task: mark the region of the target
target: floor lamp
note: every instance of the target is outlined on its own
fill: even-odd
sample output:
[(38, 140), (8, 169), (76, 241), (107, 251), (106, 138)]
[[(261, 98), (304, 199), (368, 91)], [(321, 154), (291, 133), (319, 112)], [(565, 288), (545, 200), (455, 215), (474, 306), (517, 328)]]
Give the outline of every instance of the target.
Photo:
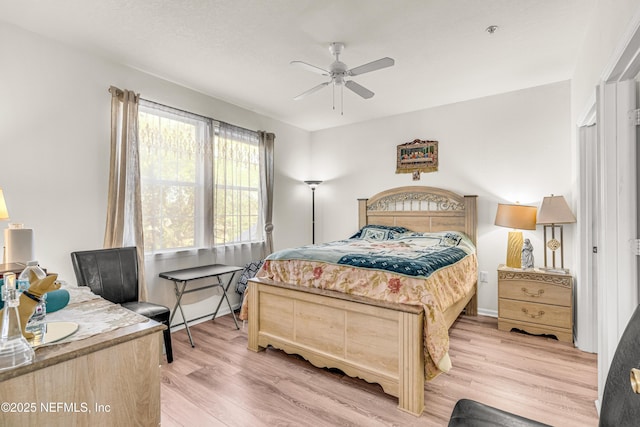
[(312, 244), (315, 244), (315, 189), (324, 181), (316, 180), (305, 180), (307, 181), (303, 181), (310, 187), (312, 191)]

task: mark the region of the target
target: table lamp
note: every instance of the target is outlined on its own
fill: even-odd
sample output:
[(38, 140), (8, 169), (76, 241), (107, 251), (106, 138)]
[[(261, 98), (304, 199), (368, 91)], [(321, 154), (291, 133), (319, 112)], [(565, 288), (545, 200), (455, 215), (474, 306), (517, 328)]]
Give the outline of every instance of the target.
[(506, 265), (511, 268), (521, 268), (521, 261), (523, 242), (523, 236), (521, 230), (535, 230), (536, 226), (536, 218), (537, 208), (533, 206), (528, 206), (516, 204), (498, 204), (498, 207), (495, 220), (495, 225), (513, 229), (509, 232), (508, 241)]
[[(0, 220), (9, 220), (9, 216), (6, 204), (4, 197), (2, 188), (0, 188)], [(3, 260), (2, 262), (4, 263), (6, 259), (6, 247), (7, 246), (3, 247)]]
[[(549, 268), (547, 262), (547, 250), (551, 250), (552, 256), (552, 269), (556, 269), (556, 251), (560, 248), (560, 268), (564, 271), (563, 240), (563, 224), (575, 223), (576, 219), (563, 196), (556, 196), (552, 195), (544, 198), (540, 208), (537, 223), (544, 226), (544, 237), (546, 248), (545, 247), (544, 260), (545, 268)], [(551, 238), (547, 241), (547, 228), (551, 228)], [(556, 240), (555, 231), (559, 227), (559, 236), (560, 240)]]

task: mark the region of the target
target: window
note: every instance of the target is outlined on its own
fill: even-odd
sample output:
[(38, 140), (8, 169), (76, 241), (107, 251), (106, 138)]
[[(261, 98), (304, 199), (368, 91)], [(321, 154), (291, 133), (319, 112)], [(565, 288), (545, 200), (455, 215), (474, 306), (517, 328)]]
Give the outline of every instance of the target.
[(264, 241), (261, 224), (260, 178), (258, 142), (257, 133), (146, 101), (141, 101), (139, 112), (139, 140), (142, 210), (145, 246), (145, 252), (152, 252), (191, 249), (239, 243)]
[(214, 186), (214, 245), (263, 240), (262, 234), (260, 207), (260, 179), (258, 141), (257, 134), (240, 128), (221, 126), (214, 139), (214, 171), (215, 175)]

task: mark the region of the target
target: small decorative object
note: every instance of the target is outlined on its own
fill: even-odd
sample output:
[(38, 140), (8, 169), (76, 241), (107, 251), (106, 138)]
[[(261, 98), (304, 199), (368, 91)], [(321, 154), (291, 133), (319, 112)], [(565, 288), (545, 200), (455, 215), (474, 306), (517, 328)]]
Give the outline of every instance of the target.
[(529, 238), (525, 239), (524, 238), (524, 242), (522, 250), (521, 264), (523, 269), (530, 269), (534, 268), (534, 262), (533, 247)]
[[(48, 292), (56, 290), (60, 288), (60, 284), (56, 282), (57, 274), (51, 274), (41, 279), (36, 276), (35, 272), (31, 271), (30, 274), (30, 286), (28, 290), (22, 292), (19, 297), (19, 304), (18, 308), (20, 327), (23, 335), (26, 339), (30, 339), (34, 336), (32, 332), (26, 331), (26, 326), (29, 319), (33, 314), (37, 305), (39, 304), (43, 295)], [(7, 309), (6, 306), (3, 310)]]
[(2, 289), (2, 298), (5, 302), (5, 306), (0, 312), (0, 371), (31, 363), (35, 355), (34, 351), (23, 335), (23, 326), (21, 326), (19, 310), (20, 299), (16, 288), (15, 273), (4, 274), (4, 285)]
[(522, 264), (522, 258), (523, 238), (521, 230), (535, 230), (537, 208), (532, 206), (527, 206), (516, 204), (498, 204), (498, 208), (495, 220), (495, 225), (513, 229), (509, 233), (506, 266), (512, 268), (521, 268)]
[[(544, 198), (539, 213), (537, 224), (542, 224), (544, 227), (544, 238), (546, 245), (544, 256), (544, 267), (549, 270), (547, 259), (547, 250), (550, 250), (552, 255), (552, 265), (551, 269), (556, 269), (556, 251), (560, 248), (560, 267), (564, 272), (563, 239), (563, 224), (575, 223), (576, 219), (563, 196), (556, 196), (552, 195)], [(551, 238), (547, 241), (547, 229), (551, 228)], [(556, 228), (559, 228), (559, 240), (556, 239)]]
[(420, 172), (433, 172), (438, 170), (438, 142), (434, 141), (414, 139), (414, 141), (403, 144), (397, 146), (397, 164), (396, 173), (412, 173), (415, 181), (417, 172), (417, 180), (420, 176)]

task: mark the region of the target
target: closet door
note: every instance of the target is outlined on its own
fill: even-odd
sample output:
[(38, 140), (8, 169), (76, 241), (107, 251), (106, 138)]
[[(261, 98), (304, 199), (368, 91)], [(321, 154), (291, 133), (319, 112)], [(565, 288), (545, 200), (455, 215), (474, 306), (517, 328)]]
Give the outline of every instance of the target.
[(637, 234), (636, 141), (636, 126), (630, 119), (629, 112), (636, 108), (636, 82), (632, 79), (602, 84), (598, 87), (598, 165), (601, 172), (598, 183), (599, 189), (598, 234), (598, 311), (599, 320), (598, 347), (598, 392), (600, 402), (604, 389), (604, 384), (618, 341), (638, 303), (638, 279), (636, 255), (633, 247)]
[(598, 270), (597, 266), (598, 256), (598, 213), (600, 205), (598, 186), (599, 179), (597, 131), (597, 125), (593, 123), (578, 128), (578, 161), (580, 192), (577, 201), (577, 232), (578, 272), (575, 287), (575, 343), (577, 347), (584, 351), (595, 353), (597, 349), (598, 322), (597, 309)]

